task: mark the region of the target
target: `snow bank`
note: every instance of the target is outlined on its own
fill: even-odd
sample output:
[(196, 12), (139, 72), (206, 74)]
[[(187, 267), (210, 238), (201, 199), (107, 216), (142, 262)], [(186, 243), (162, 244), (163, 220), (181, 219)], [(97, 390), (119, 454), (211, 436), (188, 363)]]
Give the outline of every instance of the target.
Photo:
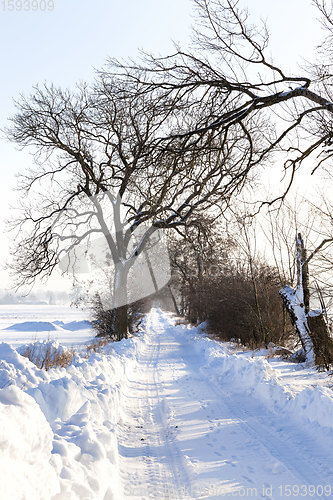
[(250, 358), (240, 353), (231, 353), (225, 344), (219, 343), (202, 335), (202, 329), (190, 328), (179, 325), (177, 329), (188, 337), (188, 341), (195, 346), (195, 350), (202, 358), (201, 370), (217, 385), (232, 385), (234, 390), (247, 393), (262, 401), (278, 414), (286, 412), (292, 418), (333, 429), (333, 391), (326, 387), (317, 386), (304, 389), (296, 394), (285, 387), (267, 360), (256, 357)]
[[(68, 368), (52, 369), (48, 371), (40, 370), (23, 355), (26, 345), (16, 350), (8, 344), (0, 343), (0, 404), (1, 498), (34, 500), (39, 499), (118, 499), (120, 491), (115, 427), (123, 417), (121, 411), (121, 386), (126, 377), (130, 376), (141, 337), (135, 340), (125, 340), (118, 344), (107, 345), (104, 353), (94, 353), (87, 359), (77, 354)], [(64, 349), (55, 342), (39, 342), (36, 348), (41, 351), (51, 344)]]
[(0, 343), (0, 389), (2, 389), (12, 384), (13, 384), (19, 387), (25, 387), (38, 384), (42, 380), (50, 380), (46, 372), (40, 370), (26, 358), (22, 356), (10, 345), (6, 343)]
[(35, 400), (16, 386), (12, 385), (0, 391), (0, 443), (1, 497), (9, 499), (48, 499), (60, 491), (59, 482), (54, 467), (50, 464), (53, 434), (50, 426)]

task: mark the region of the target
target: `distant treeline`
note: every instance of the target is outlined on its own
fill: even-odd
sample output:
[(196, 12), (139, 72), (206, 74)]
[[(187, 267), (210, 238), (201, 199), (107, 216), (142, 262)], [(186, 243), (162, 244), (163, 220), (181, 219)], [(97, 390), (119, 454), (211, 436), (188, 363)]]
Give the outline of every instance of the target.
[(68, 293), (60, 291), (40, 291), (32, 292), (26, 295), (21, 294), (10, 291), (3, 288), (0, 292), (0, 305), (24, 304), (29, 305), (61, 305), (70, 303), (72, 299)]

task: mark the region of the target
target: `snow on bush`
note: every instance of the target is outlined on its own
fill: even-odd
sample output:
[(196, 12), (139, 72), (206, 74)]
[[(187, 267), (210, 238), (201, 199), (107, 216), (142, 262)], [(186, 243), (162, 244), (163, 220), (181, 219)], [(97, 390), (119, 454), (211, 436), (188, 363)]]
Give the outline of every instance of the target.
[(26, 357), (38, 367), (47, 370), (57, 367), (67, 367), (71, 363), (74, 356), (74, 350), (63, 347), (53, 340), (51, 341), (39, 341), (21, 347), (17, 350), (22, 356)]

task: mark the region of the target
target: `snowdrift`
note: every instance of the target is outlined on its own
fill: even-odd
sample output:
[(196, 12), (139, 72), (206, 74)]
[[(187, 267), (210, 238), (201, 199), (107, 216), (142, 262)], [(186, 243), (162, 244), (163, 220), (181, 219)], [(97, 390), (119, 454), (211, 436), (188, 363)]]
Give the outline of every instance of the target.
[(37, 332), (52, 331), (56, 331), (58, 327), (54, 324), (50, 322), (36, 321), (32, 321), (34, 322), (27, 322), (17, 323), (10, 326), (4, 329), (5, 330), (11, 330), (19, 332)]
[(52, 322), (46, 321), (30, 321), (13, 324), (8, 327), (3, 329), (6, 330), (20, 332), (46, 332), (67, 330), (70, 331), (77, 331), (87, 329), (92, 327), (92, 323), (86, 320), (78, 321), (73, 321), (66, 323), (62, 321), (57, 320)]
[(107, 346), (104, 354), (93, 353), (87, 360), (76, 354), (70, 367), (64, 369), (40, 370), (7, 343), (0, 343), (0, 436), (1, 498), (20, 498), (28, 500), (45, 499), (118, 499), (117, 445), (114, 429), (121, 418), (121, 381), (131, 373), (139, 338)]
[(226, 384), (234, 386), (234, 390), (247, 393), (260, 400), (278, 414), (289, 413), (291, 418), (298, 420), (304, 423), (306, 422), (333, 429), (333, 391), (326, 387), (317, 386), (305, 389), (295, 394), (286, 388), (267, 360), (256, 357), (250, 358), (241, 354), (231, 354), (226, 344), (221, 344), (203, 335), (201, 326), (193, 329), (179, 324), (177, 328), (188, 338), (202, 358), (202, 364), (200, 368), (212, 382), (218, 386)]
[(56, 472), (50, 461), (52, 447), (53, 433), (50, 426), (35, 400), (14, 384), (0, 391), (0, 441), (1, 497), (9, 499), (31, 498), (40, 499), (50, 499), (59, 489), (59, 484)]

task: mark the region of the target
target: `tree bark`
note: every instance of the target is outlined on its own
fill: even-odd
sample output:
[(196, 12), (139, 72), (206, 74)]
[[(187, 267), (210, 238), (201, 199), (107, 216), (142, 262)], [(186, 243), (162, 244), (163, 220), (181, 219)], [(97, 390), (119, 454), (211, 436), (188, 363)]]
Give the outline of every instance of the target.
[(128, 305), (126, 304), (117, 308), (113, 309), (112, 313), (113, 315), (112, 328), (116, 337), (118, 341), (122, 340), (124, 338), (128, 338)]
[(118, 340), (128, 337), (128, 320), (127, 287), (128, 269), (125, 265), (117, 264), (115, 267), (115, 273), (113, 289), (112, 306), (112, 313), (113, 317), (112, 326), (113, 333)]
[(310, 336), (310, 332), (305, 311), (304, 303), (300, 299), (300, 290), (298, 286), (296, 291), (289, 286), (285, 286), (279, 292), (287, 309), (289, 313), (292, 324), (295, 325), (296, 330), (300, 339), (305, 355), (306, 361), (313, 362), (314, 358), (313, 344)]
[(180, 312), (175, 298), (174, 294), (170, 285), (169, 283), (168, 287), (170, 294), (175, 310), (176, 314), (179, 316), (180, 316)]
[(309, 276), (308, 265), (306, 261), (306, 252), (301, 234), (299, 233), (296, 239), (296, 252), (297, 274), (297, 286), (295, 290), (288, 286), (283, 287), (279, 292), (289, 313), (292, 322), (295, 326), (304, 350), (306, 361), (314, 362), (314, 349), (307, 317), (309, 310), (310, 301), (309, 282)]
[(307, 252), (300, 232), (297, 237), (296, 245), (297, 263), (297, 286), (302, 288), (303, 299), (302, 302), (304, 305), (305, 310), (305, 314), (308, 314), (310, 307), (310, 301), (309, 278), (309, 270), (307, 258)]
[(311, 332), (311, 337), (313, 341), (316, 365), (319, 369), (323, 369), (328, 370), (332, 367), (333, 363), (333, 340), (330, 334), (328, 326), (326, 322), (323, 314), (319, 311), (311, 311), (308, 317), (308, 322)]

